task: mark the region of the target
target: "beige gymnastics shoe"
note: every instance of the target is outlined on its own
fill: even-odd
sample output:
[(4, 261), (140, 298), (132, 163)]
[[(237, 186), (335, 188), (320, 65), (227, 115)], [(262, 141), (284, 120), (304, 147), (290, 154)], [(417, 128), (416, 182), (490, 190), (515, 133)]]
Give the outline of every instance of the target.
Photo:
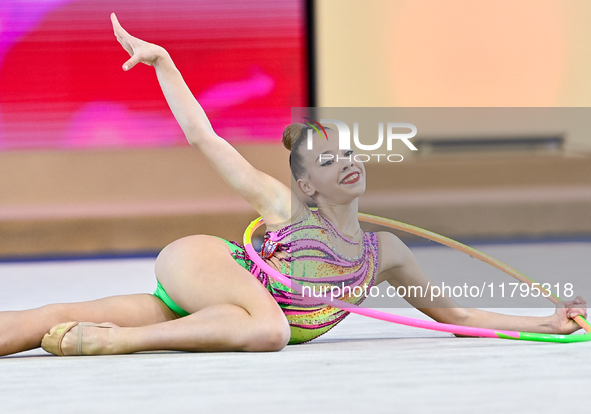
[[(83, 355), (82, 345), (83, 329), (84, 326), (107, 328), (118, 327), (114, 324), (106, 323), (99, 324), (87, 322), (67, 322), (58, 324), (51, 328), (49, 332), (45, 334), (42, 340), (41, 345), (44, 350), (58, 356), (64, 356)], [(68, 332), (78, 325), (78, 332), (76, 345), (76, 349), (69, 350), (67, 355), (62, 348), (62, 343), (65, 336)]]

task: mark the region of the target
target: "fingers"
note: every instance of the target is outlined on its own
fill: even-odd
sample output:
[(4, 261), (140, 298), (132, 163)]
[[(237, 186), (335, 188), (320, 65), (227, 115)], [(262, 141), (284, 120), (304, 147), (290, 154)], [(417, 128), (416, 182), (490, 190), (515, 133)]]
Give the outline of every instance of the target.
[(135, 54), (127, 61), (123, 64), (123, 70), (127, 71), (131, 69), (140, 62), (140, 59), (137, 54)]
[(110, 17), (112, 22), (115, 34), (116, 35), (129, 35), (126, 31), (121, 25), (118, 20), (115, 14), (116, 13), (111, 13)]
[(574, 300), (570, 301), (564, 301), (560, 302), (563, 306), (568, 307), (586, 307), (586, 302), (581, 296), (577, 296)]
[(114, 33), (117, 39), (128, 52), (129, 52), (127, 44), (131, 42), (134, 37), (129, 34), (120, 24), (115, 14), (111, 12), (111, 20), (113, 25)]
[(566, 313), (567, 317), (574, 318), (579, 315), (585, 318), (587, 317), (587, 305), (585, 300), (581, 296), (577, 296), (574, 301), (566, 302), (565, 304), (567, 308)]
[(111, 13), (110, 17), (115, 35), (117, 36), (117, 32), (122, 30), (123, 29), (118, 21), (117, 17), (116, 17), (115, 13)]
[(578, 316), (581, 316), (585, 318), (586, 320), (587, 315), (587, 311), (582, 309), (574, 308), (576, 309), (571, 310), (567, 312), (567, 316), (572, 319), (573, 319)]
[(111, 19), (114, 31), (114, 33), (117, 39), (122, 45), (125, 48), (128, 42), (131, 37), (122, 27), (119, 23), (117, 18), (115, 14), (111, 12)]
[(117, 39), (124, 49), (130, 54), (131, 58), (122, 65), (123, 70), (127, 71), (134, 67), (140, 61), (134, 53), (132, 45), (132, 37), (123, 28), (116, 17), (115, 13), (111, 13), (110, 17), (113, 27), (115, 35)]

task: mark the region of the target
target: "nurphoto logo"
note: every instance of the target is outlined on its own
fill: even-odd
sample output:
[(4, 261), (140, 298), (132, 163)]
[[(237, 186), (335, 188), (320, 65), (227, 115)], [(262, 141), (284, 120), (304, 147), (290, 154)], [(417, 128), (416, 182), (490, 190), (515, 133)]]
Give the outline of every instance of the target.
[[(356, 148), (365, 151), (372, 151), (379, 150), (383, 145), (385, 139), (387, 151), (392, 151), (393, 145), (393, 141), (397, 140), (401, 141), (412, 151), (417, 151), (417, 149), (410, 140), (417, 135), (417, 128), (414, 124), (399, 122), (387, 122), (384, 135), (384, 122), (378, 122), (378, 136), (377, 141), (373, 144), (364, 144), (359, 141), (359, 127), (358, 122), (354, 122), (353, 127), (353, 141)], [(351, 150), (351, 135), (349, 126), (345, 122), (335, 119), (322, 119), (318, 122), (310, 118), (304, 118), (310, 121), (305, 123), (316, 131), (321, 138), (324, 137), (328, 140), (328, 136), (325, 129), (321, 124), (334, 124), (337, 128), (339, 139), (339, 150)], [(401, 162), (404, 157), (400, 154), (357, 154), (353, 155), (353, 159), (358, 162), (366, 162), (375, 157), (379, 163), (382, 156), (390, 162)], [(347, 159), (351, 161), (351, 155), (343, 157), (343, 156), (331, 154), (320, 154), (320, 162), (336, 158), (336, 162), (340, 159)], [(313, 131), (309, 128), (307, 138), (307, 149), (313, 149)], [(409, 132), (397, 132), (401, 129), (411, 130)]]

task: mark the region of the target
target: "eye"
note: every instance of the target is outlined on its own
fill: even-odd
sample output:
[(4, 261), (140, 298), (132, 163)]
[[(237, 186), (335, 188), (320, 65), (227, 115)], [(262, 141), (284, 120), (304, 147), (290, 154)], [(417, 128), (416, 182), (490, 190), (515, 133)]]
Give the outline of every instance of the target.
[(327, 166), (333, 163), (333, 160), (328, 160), (323, 163), (319, 165), (321, 166)]
[(354, 151), (352, 150), (348, 150), (345, 152), (345, 156), (351, 156), (349, 155), (353, 154)]

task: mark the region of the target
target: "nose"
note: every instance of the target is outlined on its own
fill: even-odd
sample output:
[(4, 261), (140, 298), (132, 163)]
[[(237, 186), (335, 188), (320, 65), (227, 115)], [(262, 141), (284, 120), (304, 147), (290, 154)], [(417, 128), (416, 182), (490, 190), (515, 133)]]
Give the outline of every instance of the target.
[(349, 168), (353, 166), (354, 164), (355, 163), (351, 160), (352, 161), (346, 160), (344, 160), (343, 163), (344, 164), (342, 168), (343, 172), (344, 171)]

